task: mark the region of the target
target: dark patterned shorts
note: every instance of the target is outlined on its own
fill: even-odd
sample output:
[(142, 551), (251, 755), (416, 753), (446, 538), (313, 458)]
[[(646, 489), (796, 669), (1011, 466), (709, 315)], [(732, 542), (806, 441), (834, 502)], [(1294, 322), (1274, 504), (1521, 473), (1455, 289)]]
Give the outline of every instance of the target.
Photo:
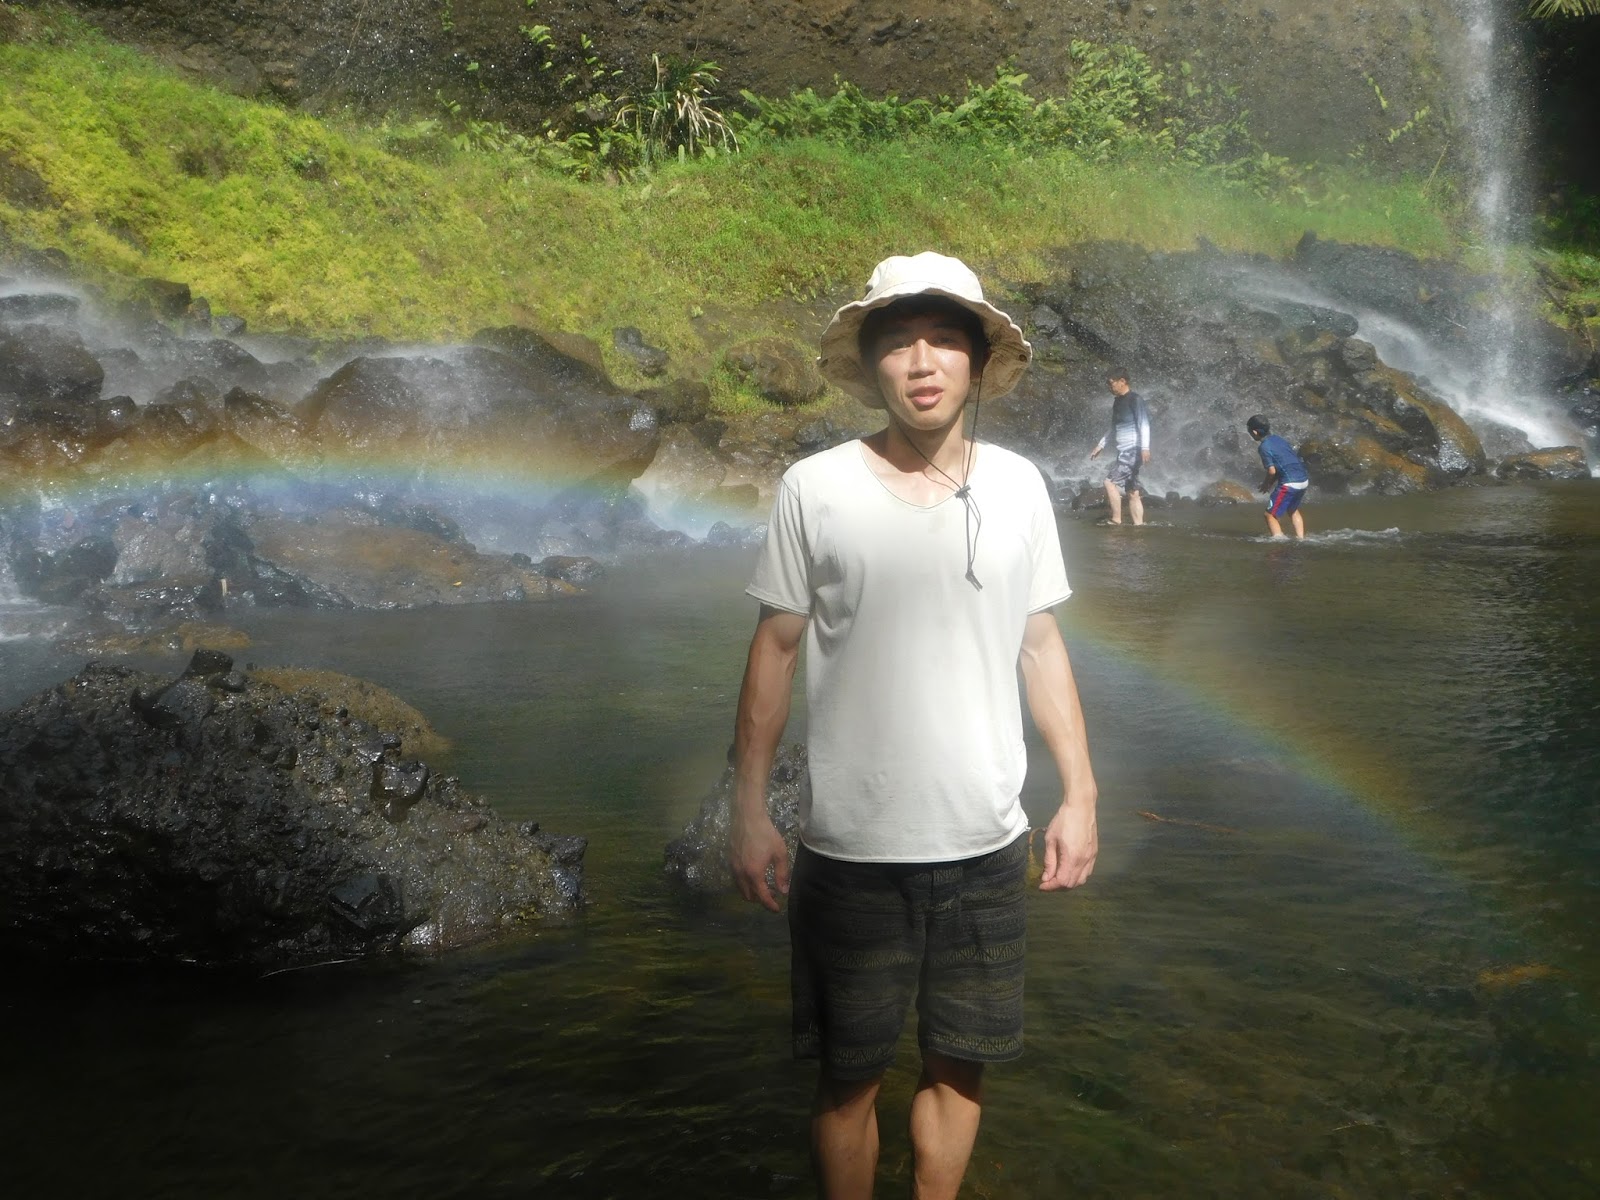
[(1140, 452), (1136, 449), (1130, 452), (1120, 452), (1117, 460), (1105, 478), (1125, 493), (1134, 491), (1145, 492), (1145, 488), (1138, 478), (1142, 462)]
[(1029, 840), (1025, 832), (1006, 847), (975, 858), (935, 864), (855, 863), (826, 858), (801, 845), (792, 876), (788, 907), (792, 953), (793, 1044), (796, 1058), (820, 1058), (829, 1077), (843, 1081), (875, 1078), (891, 1065), (908, 1008), (916, 996), (919, 1046), (954, 1059), (988, 1062), (1016, 1059), (1022, 1052), (1025, 930), (1024, 889)]

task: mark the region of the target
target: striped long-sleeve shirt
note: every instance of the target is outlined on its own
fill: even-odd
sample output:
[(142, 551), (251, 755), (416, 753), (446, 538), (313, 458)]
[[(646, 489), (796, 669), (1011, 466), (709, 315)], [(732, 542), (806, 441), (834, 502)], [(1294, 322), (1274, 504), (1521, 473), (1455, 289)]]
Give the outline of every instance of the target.
[(1141, 455), (1150, 451), (1151, 431), (1148, 407), (1142, 397), (1132, 390), (1114, 399), (1112, 407), (1112, 429), (1110, 434), (1101, 438), (1095, 449), (1096, 453), (1104, 449), (1109, 439), (1114, 440), (1119, 457), (1134, 451)]

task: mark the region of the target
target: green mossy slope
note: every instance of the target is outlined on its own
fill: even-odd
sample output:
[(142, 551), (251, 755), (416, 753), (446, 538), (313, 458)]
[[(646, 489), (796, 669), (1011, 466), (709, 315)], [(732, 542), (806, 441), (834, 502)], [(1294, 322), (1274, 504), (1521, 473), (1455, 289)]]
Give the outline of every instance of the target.
[(992, 274), (1019, 283), (1042, 276), (1051, 251), (1083, 240), (1119, 238), (1155, 249), (1190, 248), (1200, 236), (1226, 249), (1283, 254), (1308, 227), (1325, 237), (1398, 246), (1429, 257), (1454, 253), (1450, 215), (1424, 185), (1354, 175), (1325, 183), (1322, 203), (1265, 198), (1194, 168), (1145, 158), (1093, 164), (1064, 151), (1033, 155), (926, 141), (865, 149), (812, 141), (762, 142), (738, 155), (671, 165), (624, 184), (583, 183), (528, 166), (525, 159), (434, 142), (424, 157), (402, 157), (392, 128), (295, 113), (210, 90), (56, 17), (52, 28), (35, 18), (0, 49), (0, 237), (20, 247), (60, 246), (83, 274), (114, 292), (136, 275), (182, 279), (220, 310), (244, 315), (258, 328), (441, 339), (496, 323), (522, 322), (589, 333), (608, 346), (610, 327), (631, 323), (676, 355), (681, 368), (715, 363), (694, 319), (704, 310), (748, 312), (744, 332), (784, 332), (783, 323), (857, 286), (867, 267), (885, 253), (934, 247), (967, 257)]

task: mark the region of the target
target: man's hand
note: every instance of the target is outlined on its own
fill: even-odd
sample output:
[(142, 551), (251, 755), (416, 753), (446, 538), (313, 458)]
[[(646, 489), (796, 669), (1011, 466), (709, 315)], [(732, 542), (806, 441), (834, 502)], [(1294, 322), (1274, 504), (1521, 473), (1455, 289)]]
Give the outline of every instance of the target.
[(1142, 451), (1142, 465), (1148, 465), (1151, 460), (1151, 454), (1149, 450)]
[(1098, 457), (1102, 450), (1102, 446), (1096, 446), (1088, 455), (1089, 459), (1094, 459)]
[(1045, 834), (1044, 868), (1039, 887), (1041, 891), (1068, 889), (1086, 882), (1092, 872), (1098, 851), (1097, 824), (1095, 815), (1096, 797), (1092, 794), (1085, 796), (1075, 794), (1071, 803), (1064, 802), (1047, 828)]
[(773, 912), (780, 911), (779, 903), (767, 881), (768, 871), (772, 871), (778, 894), (784, 895), (788, 892), (790, 871), (788, 850), (784, 840), (770, 820), (765, 818), (751, 825), (735, 820), (730, 831), (729, 860), (735, 882), (743, 899), (760, 903)]
[(1268, 476), (1257, 488), (1258, 493), (1264, 494), (1268, 492), (1273, 488), (1275, 480), (1272, 476)]

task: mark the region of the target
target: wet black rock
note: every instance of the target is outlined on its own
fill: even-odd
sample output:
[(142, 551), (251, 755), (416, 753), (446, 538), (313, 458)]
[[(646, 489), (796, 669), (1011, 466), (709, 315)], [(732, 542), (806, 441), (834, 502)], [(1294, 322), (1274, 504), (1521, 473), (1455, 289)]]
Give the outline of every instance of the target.
[(1587, 396), (1570, 407), (1569, 415), (1584, 435), (1591, 438), (1600, 439), (1600, 396)]
[(252, 354), (235, 343), (222, 338), (208, 338), (201, 340), (186, 340), (179, 343), (178, 356), (186, 373), (210, 380), (218, 387), (232, 386), (260, 390), (267, 386), (269, 377), (266, 367)]
[(19, 548), (12, 561), (16, 582), (22, 593), (50, 604), (67, 604), (77, 599), (100, 581), (110, 576), (116, 566), (117, 550), (112, 539), (92, 535), (56, 552), (30, 551)]
[(220, 579), (207, 572), (192, 572), (187, 574), (166, 576), (156, 579), (123, 584), (105, 583), (84, 592), (82, 597), (85, 607), (91, 615), (108, 619), (129, 630), (147, 630), (155, 627), (205, 619), (221, 612), (224, 606), (224, 595)]
[(75, 317), (82, 303), (77, 297), (66, 293), (45, 292), (41, 293), (19, 293), (0, 297), (0, 323), (15, 323), (42, 320), (62, 319)]
[(137, 408), (129, 396), (92, 396), (85, 398), (48, 397), (18, 406), (16, 419), (19, 426), (33, 429), (53, 437), (68, 439), (80, 443), (84, 450), (103, 446), (128, 432), (137, 418)]
[(298, 416), (322, 436), (339, 439), (354, 449), (369, 449), (387, 442), (415, 437), (427, 406), (426, 381), (418, 377), (430, 366), (444, 369), (435, 359), (418, 362), (409, 359), (357, 357), (316, 386), (300, 407)]
[[(665, 871), (674, 882), (694, 892), (709, 895), (731, 892), (733, 884), (727, 861), (735, 771), (730, 764), (681, 835), (665, 847)], [(769, 816), (788, 846), (791, 863), (798, 842), (799, 802), (807, 783), (807, 757), (804, 745), (784, 744), (777, 752), (769, 779), (767, 802)]]
[(285, 407), (242, 387), (234, 387), (223, 397), (223, 425), (233, 436), (279, 461), (292, 459), (307, 448), (305, 424)]
[(5, 952), (53, 961), (185, 964), (267, 970), (411, 948), (432, 950), (464, 945), (533, 918), (572, 912), (582, 905), (582, 839), (545, 835), (533, 824), (512, 825), (450, 779), (405, 756), (402, 740), (303, 695), (292, 695), (235, 671), (225, 655), (208, 653), (177, 681), (96, 663), (0, 718), (0, 940)]
[(77, 331), (34, 323), (0, 328), (0, 392), (8, 392), (22, 401), (51, 401), (82, 402), (91, 400), (99, 395), (104, 376), (102, 365), (85, 347)]

